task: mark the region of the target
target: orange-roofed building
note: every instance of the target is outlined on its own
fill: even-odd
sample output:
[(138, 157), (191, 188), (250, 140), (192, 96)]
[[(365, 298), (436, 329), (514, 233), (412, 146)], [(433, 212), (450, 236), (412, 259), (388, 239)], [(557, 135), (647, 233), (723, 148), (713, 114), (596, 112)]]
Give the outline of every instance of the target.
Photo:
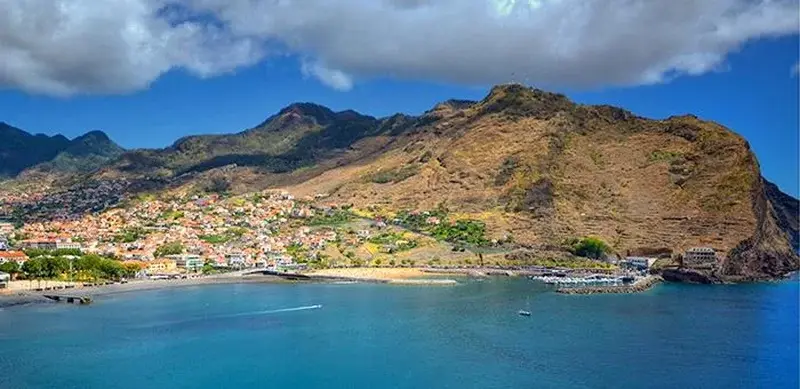
[(0, 251), (0, 263), (12, 262), (16, 262), (17, 264), (21, 266), (29, 259), (27, 255), (23, 252), (19, 251)]

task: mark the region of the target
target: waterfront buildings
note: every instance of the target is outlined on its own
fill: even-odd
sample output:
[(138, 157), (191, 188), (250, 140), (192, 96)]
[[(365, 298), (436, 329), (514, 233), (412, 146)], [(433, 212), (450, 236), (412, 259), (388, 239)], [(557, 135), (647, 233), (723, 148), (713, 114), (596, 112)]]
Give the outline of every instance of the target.
[(8, 287), (8, 283), (10, 282), (10, 274), (4, 272), (0, 272), (0, 289), (4, 289)]
[(246, 254), (239, 252), (229, 253), (225, 255), (226, 262), (229, 267), (236, 268), (243, 268), (247, 266), (248, 258)]
[(174, 261), (175, 261), (177, 267), (185, 270), (189, 272), (197, 272), (201, 270), (204, 264), (203, 259), (199, 255), (191, 254), (180, 254), (176, 255), (170, 255), (166, 257)]
[(173, 273), (177, 272), (177, 265), (175, 260), (169, 259), (159, 259), (147, 263), (146, 270), (147, 274), (154, 274)]
[(656, 260), (656, 258), (642, 257), (627, 257), (625, 263), (630, 267), (639, 270), (648, 270), (653, 264)]
[(684, 255), (682, 263), (684, 267), (693, 268), (712, 268), (716, 266), (718, 262), (716, 252), (713, 248), (707, 247), (695, 247), (687, 250)]

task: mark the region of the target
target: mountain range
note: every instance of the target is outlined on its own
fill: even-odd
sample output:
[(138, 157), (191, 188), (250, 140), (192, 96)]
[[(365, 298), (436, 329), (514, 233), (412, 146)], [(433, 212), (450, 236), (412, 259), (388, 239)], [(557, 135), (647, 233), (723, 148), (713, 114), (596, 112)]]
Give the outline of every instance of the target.
[(70, 182), (124, 179), (131, 184), (128, 191), (186, 188), (202, 191), (213, 180), (224, 179), (235, 193), (282, 187), (304, 197), (325, 193), (323, 203), (354, 204), (360, 209), (390, 211), (444, 207), (455, 213), (484, 221), (492, 237), (513, 236), (515, 241), (533, 251), (576, 237), (598, 236), (607, 242), (620, 254), (677, 253), (694, 246), (712, 246), (725, 256), (717, 276), (732, 280), (774, 277), (798, 268), (798, 201), (762, 178), (758, 162), (745, 139), (721, 125), (688, 115), (656, 120), (639, 117), (618, 107), (579, 105), (562, 95), (511, 84), (494, 87), (482, 101), (449, 100), (416, 117), (400, 114), (380, 119), (350, 111), (337, 112), (313, 103), (292, 104), (253, 128), (234, 134), (183, 137), (167, 148), (124, 151), (101, 133), (93, 132), (72, 140), (59, 136), (32, 135), (4, 124), (0, 126), (0, 173), (22, 182), (31, 172), (63, 176)]
[(103, 166), (123, 154), (125, 150), (114, 142), (104, 133), (100, 131), (93, 131), (70, 140), (62, 135), (49, 136), (42, 134), (33, 135), (0, 121), (0, 177), (14, 177), (27, 170), (36, 170), (48, 172), (67, 173), (90, 172)]

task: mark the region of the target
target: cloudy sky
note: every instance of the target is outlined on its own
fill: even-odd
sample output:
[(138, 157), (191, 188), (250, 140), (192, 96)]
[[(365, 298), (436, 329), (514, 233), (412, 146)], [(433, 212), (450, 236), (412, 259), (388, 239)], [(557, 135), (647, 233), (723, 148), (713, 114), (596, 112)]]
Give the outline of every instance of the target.
[(0, 73), (0, 85), (32, 93), (60, 96), (78, 94), (128, 93), (147, 88), (154, 81), (172, 69), (184, 69), (198, 77), (212, 77), (285, 55), (301, 56), (301, 71), (334, 89), (348, 90), (361, 80), (384, 76), (402, 79), (438, 81), (468, 85), (484, 85), (516, 79), (544, 85), (586, 87), (661, 83), (682, 75), (698, 75), (725, 67), (725, 57), (755, 39), (796, 34), (798, 27), (798, 0), (254, 0), (9, 0), (0, 2), (0, 50), (4, 57)]
[[(714, 98), (736, 99), (725, 90), (732, 81), (745, 91), (760, 85), (764, 92), (754, 91), (746, 102), (718, 100), (719, 105), (759, 106), (765, 98), (783, 106), (756, 108), (750, 115), (781, 118), (763, 144), (786, 144), (786, 136), (797, 136), (796, 109), (787, 106), (797, 100), (797, 45), (799, 0), (100, 0), (0, 0), (0, 119), (35, 132), (64, 132), (71, 136), (99, 126), (127, 147), (162, 146), (188, 132), (231, 132), (258, 122), (273, 110), (296, 99), (319, 101), (340, 108), (357, 108), (379, 116), (396, 111), (415, 113), (443, 98), (480, 98), (489, 85), (513, 81), (566, 92), (578, 100), (619, 104), (643, 114), (662, 115), (683, 111), (705, 113), (751, 138), (758, 131), (746, 120), (701, 104), (700, 93), (711, 93), (703, 83), (714, 82)], [(195, 108), (208, 105), (219, 109), (211, 119)], [(768, 86), (753, 81), (769, 72)], [(59, 113), (57, 120), (41, 111)], [(153, 111), (168, 106), (170, 111)]]

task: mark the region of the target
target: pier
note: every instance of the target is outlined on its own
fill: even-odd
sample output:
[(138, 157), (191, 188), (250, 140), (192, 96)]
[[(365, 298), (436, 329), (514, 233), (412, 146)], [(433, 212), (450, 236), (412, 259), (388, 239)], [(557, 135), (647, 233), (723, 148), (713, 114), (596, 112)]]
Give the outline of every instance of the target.
[(563, 287), (556, 290), (557, 293), (566, 294), (581, 294), (585, 295), (592, 294), (626, 294), (643, 292), (648, 290), (658, 283), (662, 281), (661, 277), (655, 276), (648, 276), (632, 284), (624, 285), (611, 285), (599, 286), (595, 285), (589, 286), (567, 287)]
[(92, 301), (91, 297), (86, 296), (78, 296), (60, 295), (56, 295), (46, 294), (42, 296), (57, 302), (64, 302), (72, 304), (89, 305)]

